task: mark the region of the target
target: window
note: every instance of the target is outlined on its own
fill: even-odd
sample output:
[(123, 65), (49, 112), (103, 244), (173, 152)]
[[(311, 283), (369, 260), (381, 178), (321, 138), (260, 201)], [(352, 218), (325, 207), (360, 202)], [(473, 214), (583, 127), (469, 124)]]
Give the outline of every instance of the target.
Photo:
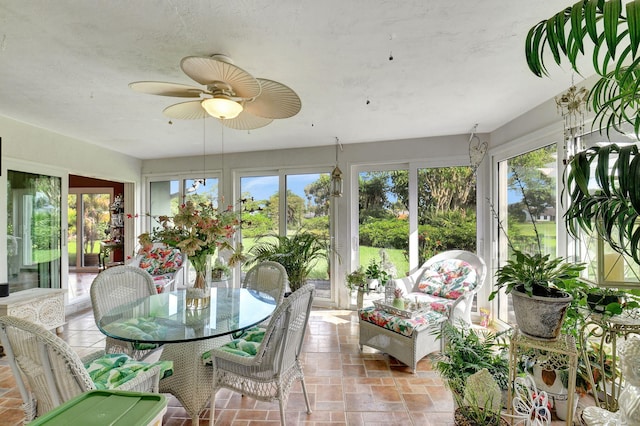
[(70, 267), (79, 268), (85, 267), (97, 269), (99, 265), (100, 242), (109, 238), (110, 226), (110, 213), (109, 208), (112, 200), (113, 190), (102, 188), (73, 188), (68, 195), (68, 250)]
[[(502, 265), (512, 254), (512, 248), (529, 253), (540, 252), (557, 256), (556, 238), (557, 228), (557, 160), (556, 143), (542, 148), (498, 162), (498, 190), (497, 205), (493, 206), (494, 213), (501, 224), (498, 233), (498, 264)], [(498, 318), (511, 324), (515, 323), (509, 299), (504, 293), (497, 297), (498, 309)]]
[(214, 177), (210, 177), (205, 179), (199, 178), (186, 178), (167, 180), (152, 181), (149, 185), (149, 200), (150, 228), (157, 225), (152, 218), (157, 217), (161, 215), (172, 216), (176, 214), (179, 203), (183, 203), (187, 201), (191, 201), (195, 203), (211, 203), (216, 207), (218, 204), (218, 179)]
[(403, 277), (437, 253), (452, 249), (461, 249), (476, 252), (477, 231), (476, 220), (476, 179), (471, 168), (466, 166), (436, 167), (420, 167), (411, 166), (363, 171), (359, 173), (358, 214), (358, 261), (365, 269), (371, 260), (381, 263), (393, 277)]
[[(606, 243), (597, 236), (596, 232), (589, 234), (581, 230), (579, 239), (575, 241), (575, 249), (579, 260), (586, 263), (585, 278), (589, 281), (604, 287), (624, 287), (637, 286), (640, 281), (640, 268), (629, 255), (622, 255), (615, 251)], [(576, 141), (576, 145), (584, 149), (595, 146), (602, 146), (615, 143), (621, 146), (636, 143), (635, 136), (619, 133), (612, 129), (608, 137), (596, 131), (582, 136)], [(597, 187), (594, 176), (595, 176), (596, 162), (591, 164), (591, 174), (592, 178), (589, 183), (589, 191), (596, 191)], [(610, 164), (616, 160), (616, 156), (612, 154)]]
[[(329, 193), (329, 174), (324, 172), (308, 173), (290, 173), (278, 171), (271, 174), (249, 175), (241, 176), (239, 180), (240, 186), (242, 213), (242, 230), (241, 235), (243, 248), (246, 253), (254, 246), (258, 238), (265, 235), (291, 235), (297, 232), (309, 232), (327, 241), (327, 246), (330, 239), (330, 221), (331, 207)], [(332, 295), (330, 275), (331, 266), (327, 256), (315, 263), (306, 281), (315, 285), (317, 290), (316, 297), (320, 299), (330, 299)]]
[(372, 261), (382, 263), (383, 267), (395, 277), (406, 275), (409, 271), (408, 250), (409, 220), (408, 185), (408, 172), (405, 168), (385, 171), (378, 170), (359, 173), (358, 217), (359, 229), (359, 264), (365, 268)]

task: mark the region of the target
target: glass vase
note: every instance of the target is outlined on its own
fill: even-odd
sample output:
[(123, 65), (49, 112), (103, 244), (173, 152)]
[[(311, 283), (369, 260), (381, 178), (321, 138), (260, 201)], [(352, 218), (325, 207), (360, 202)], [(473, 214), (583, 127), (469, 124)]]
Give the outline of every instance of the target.
[(209, 307), (211, 290), (211, 255), (207, 255), (204, 262), (197, 259), (194, 261), (190, 259), (191, 266), (195, 272), (195, 276), (194, 277), (190, 274), (186, 289), (186, 305), (188, 309), (204, 309)]

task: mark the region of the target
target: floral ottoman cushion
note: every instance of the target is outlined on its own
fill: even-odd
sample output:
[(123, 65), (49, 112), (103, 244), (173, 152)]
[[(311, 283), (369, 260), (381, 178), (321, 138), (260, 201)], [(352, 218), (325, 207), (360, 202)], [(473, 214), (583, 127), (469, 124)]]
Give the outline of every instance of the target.
[(361, 320), (374, 324), (409, 337), (413, 334), (414, 330), (425, 325), (433, 325), (443, 321), (447, 318), (442, 314), (435, 311), (428, 311), (423, 314), (410, 318), (401, 317), (373, 307), (369, 307), (359, 310), (359, 316)]

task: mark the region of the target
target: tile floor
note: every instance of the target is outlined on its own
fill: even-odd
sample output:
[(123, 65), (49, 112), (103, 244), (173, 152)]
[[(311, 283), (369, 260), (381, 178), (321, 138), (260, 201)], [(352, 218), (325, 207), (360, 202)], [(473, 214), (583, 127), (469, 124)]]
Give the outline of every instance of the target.
[[(355, 312), (346, 310), (313, 310), (304, 347), (304, 371), (313, 413), (307, 416), (300, 386), (293, 387), (286, 411), (287, 425), (413, 425), (417, 426), (453, 425), (453, 400), (436, 372), (432, 371), (428, 357), (419, 362), (417, 374), (411, 374), (408, 368), (386, 355), (367, 348), (361, 353), (358, 347), (358, 324)], [(216, 397), (216, 425), (253, 426), (279, 425), (278, 403), (262, 403), (222, 389)], [(87, 310), (69, 315), (62, 336), (81, 355), (104, 346), (104, 336), (96, 329), (92, 312)], [(21, 401), (6, 360), (0, 359), (0, 426), (23, 425)], [(177, 400), (170, 396), (169, 405), (162, 424), (170, 426), (189, 426), (191, 421)], [(201, 413), (201, 424), (208, 424), (210, 409)]]

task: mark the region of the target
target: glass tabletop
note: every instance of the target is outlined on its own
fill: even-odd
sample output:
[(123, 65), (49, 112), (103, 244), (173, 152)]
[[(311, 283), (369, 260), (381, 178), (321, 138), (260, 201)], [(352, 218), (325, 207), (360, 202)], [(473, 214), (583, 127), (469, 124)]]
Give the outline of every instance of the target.
[(246, 329), (267, 319), (275, 311), (276, 301), (269, 295), (255, 290), (231, 288), (212, 288), (210, 307), (199, 310), (191, 310), (186, 307), (186, 292), (182, 290), (149, 296), (108, 312), (99, 322), (98, 327), (106, 335), (116, 339), (141, 343), (172, 343), (194, 341), (220, 336)]

